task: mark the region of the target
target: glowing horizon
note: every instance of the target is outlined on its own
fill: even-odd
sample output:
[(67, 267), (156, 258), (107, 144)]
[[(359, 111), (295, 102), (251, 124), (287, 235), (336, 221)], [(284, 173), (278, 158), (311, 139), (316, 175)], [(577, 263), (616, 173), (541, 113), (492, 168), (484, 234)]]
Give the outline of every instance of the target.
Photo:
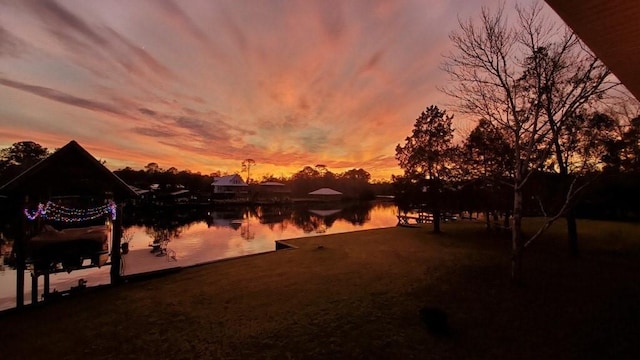
[[(495, 7), (501, 0), (463, 1), (272, 1), (110, 1), (92, 2), (72, 0), (62, 2), (26, 0), (0, 3), (0, 147), (5, 148), (18, 141), (32, 140), (53, 151), (74, 139), (113, 170), (129, 166), (137, 170), (154, 161), (163, 169), (174, 168), (207, 174), (217, 171), (239, 173), (243, 159), (255, 159), (251, 178), (258, 179), (267, 174), (287, 177), (305, 167), (323, 163), (334, 173), (362, 167), (379, 181), (401, 172), (394, 157), (396, 144), (403, 142), (421, 111), (432, 103), (446, 109), (448, 99), (436, 89), (446, 81), (446, 76), (439, 68), (443, 55), (449, 51), (448, 33), (457, 28), (457, 17), (478, 16), (481, 6)], [(466, 127), (462, 119), (455, 126)]]

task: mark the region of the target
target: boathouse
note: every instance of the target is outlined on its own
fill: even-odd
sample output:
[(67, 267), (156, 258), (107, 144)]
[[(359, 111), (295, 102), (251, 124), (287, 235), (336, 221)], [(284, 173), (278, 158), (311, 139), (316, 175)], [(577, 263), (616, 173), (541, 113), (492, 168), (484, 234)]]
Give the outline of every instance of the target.
[(26, 270), (30, 270), (32, 281), (32, 304), (38, 301), (38, 277), (43, 274), (45, 299), (49, 292), (49, 274), (64, 271), (70, 272), (78, 269), (109, 264), (112, 284), (120, 281), (120, 245), (122, 233), (121, 218), (123, 201), (138, 196), (132, 189), (75, 141), (67, 144), (5, 184), (0, 189), (0, 195), (4, 196), (9, 216), (8, 222), (14, 237), (14, 250), (16, 261), (16, 307), (24, 306), (24, 278)]

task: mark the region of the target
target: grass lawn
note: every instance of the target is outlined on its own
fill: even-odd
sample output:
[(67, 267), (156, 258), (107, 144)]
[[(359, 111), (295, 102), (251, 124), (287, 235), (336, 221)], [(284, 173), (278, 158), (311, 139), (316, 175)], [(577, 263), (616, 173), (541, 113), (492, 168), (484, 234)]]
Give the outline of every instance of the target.
[[(215, 263), (148, 280), (131, 282), (121, 286), (90, 290), (44, 306), (0, 314), (0, 358), (5, 359), (289, 359), (379, 359), (640, 359), (640, 224), (582, 221), (578, 223), (582, 250), (580, 258), (569, 257), (562, 221), (525, 252), (525, 286), (515, 287), (510, 284), (510, 234), (488, 233), (479, 222), (444, 223), (442, 235), (433, 235), (430, 228), (391, 228), (292, 240), (298, 248)], [(420, 319), (419, 310), (426, 306), (445, 310), (451, 331), (446, 337), (431, 333)], [(526, 222), (531, 232), (536, 219)]]

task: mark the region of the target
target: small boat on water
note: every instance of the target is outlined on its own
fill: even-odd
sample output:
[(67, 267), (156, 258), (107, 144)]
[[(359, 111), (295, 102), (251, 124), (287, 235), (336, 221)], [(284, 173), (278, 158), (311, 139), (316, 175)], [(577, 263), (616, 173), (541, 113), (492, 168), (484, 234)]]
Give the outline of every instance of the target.
[(58, 230), (49, 225), (45, 225), (42, 231), (27, 241), (26, 251), (27, 257), (37, 271), (47, 271), (61, 263), (65, 270), (70, 271), (81, 267), (84, 259), (91, 259), (92, 265), (101, 266), (108, 261), (110, 227), (106, 225), (101, 225)]

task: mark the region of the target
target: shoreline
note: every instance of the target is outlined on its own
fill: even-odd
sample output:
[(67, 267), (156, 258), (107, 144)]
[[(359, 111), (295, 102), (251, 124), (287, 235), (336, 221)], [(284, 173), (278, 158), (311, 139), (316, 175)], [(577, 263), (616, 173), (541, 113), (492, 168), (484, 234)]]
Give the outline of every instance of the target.
[[(185, 265), (179, 265), (179, 262), (167, 262), (168, 266), (159, 266), (153, 262), (157, 258), (149, 256), (147, 249), (140, 249), (136, 251), (131, 251), (126, 255), (122, 255), (123, 259), (131, 261), (135, 259), (139, 261), (138, 266), (138, 271), (128, 274), (122, 275), (123, 282), (139, 281), (178, 272), (182, 270), (197, 267), (248, 257), (266, 254), (277, 251), (282, 251), (288, 249), (295, 249), (298, 247), (289, 243), (296, 240), (333, 235), (333, 234), (316, 234), (311, 236), (274, 240), (273, 250), (267, 250), (221, 258), (192, 263)], [(67, 279), (61, 280), (61, 284), (68, 286), (69, 289), (59, 291), (64, 295), (81, 279), (85, 279), (88, 275), (91, 282), (84, 290), (89, 290), (95, 288), (108, 287), (114, 285), (109, 283), (109, 272), (110, 266), (104, 266), (101, 268), (94, 268), (66, 273), (59, 274)], [(25, 274), (25, 301), (29, 301), (23, 306), (26, 308), (46, 306), (46, 302), (40, 301), (35, 305), (30, 303), (31, 295), (31, 291), (28, 274)], [(0, 298), (0, 315), (4, 312), (17, 310), (15, 306), (15, 295), (12, 297), (6, 297)], [(387, 227), (382, 228), (355, 230), (344, 232), (337, 232), (336, 234), (382, 229)], [(39, 293), (42, 293), (43, 282), (39, 282)], [(7, 282), (15, 289), (15, 281), (10, 281)], [(11, 271), (1, 275), (3, 276), (12, 274), (16, 271)], [(94, 274), (87, 274), (86, 271), (96, 273)], [(15, 279), (15, 275), (11, 278)]]

